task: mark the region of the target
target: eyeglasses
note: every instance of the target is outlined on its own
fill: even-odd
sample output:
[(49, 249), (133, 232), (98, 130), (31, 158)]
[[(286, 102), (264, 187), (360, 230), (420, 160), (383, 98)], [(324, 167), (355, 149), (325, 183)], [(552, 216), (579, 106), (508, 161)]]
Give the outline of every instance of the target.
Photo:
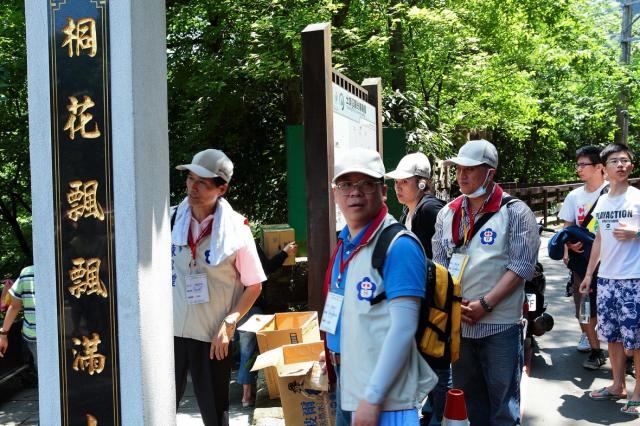
[(607, 164), (617, 165), (620, 164), (624, 166), (625, 166), (631, 163), (631, 160), (628, 158), (621, 157), (619, 158), (614, 158), (607, 160)]
[(362, 193), (366, 194), (370, 194), (376, 191), (378, 185), (382, 184), (380, 181), (366, 180), (359, 180), (361, 181), (353, 182), (345, 181), (334, 184), (333, 183), (333, 187), (338, 189), (342, 195), (349, 195), (357, 187)]
[(595, 165), (595, 163), (577, 163), (575, 166), (576, 169), (581, 169), (586, 167), (589, 166)]

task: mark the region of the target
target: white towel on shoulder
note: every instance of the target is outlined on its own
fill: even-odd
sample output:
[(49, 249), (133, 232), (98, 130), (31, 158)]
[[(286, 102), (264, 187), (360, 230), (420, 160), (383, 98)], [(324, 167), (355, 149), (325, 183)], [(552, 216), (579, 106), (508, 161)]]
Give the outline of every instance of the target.
[[(246, 231), (245, 226), (247, 226), (245, 217), (234, 211), (230, 204), (223, 198), (218, 198), (217, 205), (214, 215), (209, 259), (212, 266), (216, 266), (233, 254), (241, 247), (244, 241), (243, 235)], [(172, 244), (179, 246), (184, 246), (188, 244), (188, 236), (191, 218), (191, 208), (188, 202), (188, 198), (185, 198), (177, 207), (175, 220), (172, 231)], [(172, 216), (174, 210), (170, 210)]]

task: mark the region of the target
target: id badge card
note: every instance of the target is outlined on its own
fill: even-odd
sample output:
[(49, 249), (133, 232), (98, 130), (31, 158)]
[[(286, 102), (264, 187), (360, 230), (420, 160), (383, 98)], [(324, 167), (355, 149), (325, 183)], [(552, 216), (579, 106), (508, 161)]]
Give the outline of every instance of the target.
[(333, 292), (328, 292), (320, 326), (320, 330), (331, 334), (335, 334), (342, 307), (344, 296)]
[(469, 259), (468, 255), (461, 253), (454, 253), (449, 261), (449, 265), (448, 270), (454, 280), (460, 281), (462, 277), (465, 267)]
[(190, 274), (186, 276), (186, 288), (187, 304), (194, 304), (209, 303), (209, 293), (207, 281), (207, 277), (206, 273), (199, 273), (195, 274)]

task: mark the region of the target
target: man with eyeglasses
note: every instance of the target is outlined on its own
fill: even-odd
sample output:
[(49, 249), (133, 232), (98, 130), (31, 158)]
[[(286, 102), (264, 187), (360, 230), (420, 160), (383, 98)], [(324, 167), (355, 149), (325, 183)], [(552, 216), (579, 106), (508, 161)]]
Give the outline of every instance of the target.
[(610, 191), (602, 196), (594, 211), (594, 216), (597, 222), (597, 231), (585, 277), (580, 286), (580, 291), (588, 292), (596, 266), (600, 263), (597, 275), (597, 330), (601, 338), (607, 340), (610, 360), (612, 368), (613, 382), (610, 386), (590, 392), (589, 397), (594, 400), (612, 400), (627, 399), (626, 404), (619, 410), (624, 414), (636, 417), (640, 416), (640, 382), (636, 381), (635, 387), (632, 394), (627, 393), (625, 377), (625, 349), (632, 351), (635, 365), (640, 365), (640, 190), (629, 185), (629, 176), (634, 168), (632, 151), (626, 146), (618, 144), (611, 144), (602, 151), (601, 156), (610, 184)]
[(540, 241), (534, 214), (525, 203), (506, 194), (494, 180), (498, 163), (498, 154), (494, 145), (485, 140), (471, 140), (461, 147), (457, 156), (445, 161), (444, 165), (455, 165), (457, 182), (463, 195), (446, 205), (438, 214), (435, 231), (432, 241), (434, 261), (448, 267), (452, 276), (460, 280), (462, 295), (462, 315), (460, 357), (452, 366), (454, 388), (462, 389), (465, 393), (469, 421), (473, 425), (520, 425), (520, 380), (523, 362), (522, 318), (524, 297), (524, 281), (533, 279)]
[[(557, 217), (564, 221), (564, 228), (575, 225), (585, 228), (594, 235), (596, 223), (592, 213), (600, 198), (608, 187), (608, 183), (604, 178), (604, 167), (600, 160), (601, 148), (589, 145), (578, 149), (576, 153), (576, 171), (578, 176), (585, 184), (573, 190), (567, 195)], [(593, 292), (590, 298), (590, 308), (591, 318), (589, 324), (579, 323), (582, 334), (576, 349), (581, 352), (590, 352), (588, 357), (582, 364), (585, 369), (596, 370), (606, 363), (606, 357), (600, 346), (595, 330), (596, 318), (596, 284), (594, 279), (591, 286)], [(585, 249), (582, 242), (578, 241), (572, 243), (567, 241), (563, 258), (564, 263), (571, 269), (572, 290), (575, 309), (575, 317), (579, 318), (581, 301), (583, 294), (579, 292), (579, 286), (584, 277), (584, 268), (586, 261), (581, 256)]]
[(325, 334), (328, 352), (327, 357), (337, 375), (337, 426), (346, 425), (368, 426), (383, 425), (419, 425), (418, 409), (422, 400), (435, 384), (437, 378), (419, 353), (415, 341), (421, 299), (425, 297), (426, 266), (424, 253), (416, 237), (408, 231), (397, 238), (390, 246), (381, 274), (372, 265), (373, 250), (383, 230), (397, 222), (388, 212), (385, 204), (387, 191), (383, 178), (385, 171), (380, 155), (376, 151), (360, 148), (340, 152), (336, 157), (332, 186), (335, 200), (347, 224), (341, 231), (325, 279), (326, 299), (321, 326)]

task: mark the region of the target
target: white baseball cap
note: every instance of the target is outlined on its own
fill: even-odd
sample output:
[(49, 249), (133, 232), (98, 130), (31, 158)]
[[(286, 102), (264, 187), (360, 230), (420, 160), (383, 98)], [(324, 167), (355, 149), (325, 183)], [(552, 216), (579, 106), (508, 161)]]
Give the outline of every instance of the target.
[(493, 168), (497, 168), (498, 164), (498, 154), (495, 146), (486, 140), (481, 139), (479, 140), (473, 140), (468, 142), (460, 148), (457, 156), (446, 160), (442, 163), (446, 166), (459, 165), (469, 167), (485, 164)]
[(397, 169), (386, 174), (385, 177), (389, 179), (406, 179), (414, 176), (418, 176), (426, 178), (430, 178), (431, 174), (431, 165), (426, 155), (419, 152), (406, 155), (402, 158), (398, 164)]
[(334, 177), (331, 183), (335, 183), (340, 176), (350, 173), (361, 173), (376, 178), (382, 178), (385, 172), (384, 165), (379, 153), (377, 151), (358, 147), (342, 151), (336, 156), (334, 166)]
[(207, 149), (194, 155), (191, 164), (180, 165), (175, 168), (179, 170), (188, 170), (201, 177), (208, 178), (212, 178), (219, 177), (223, 179), (228, 183), (232, 177), (233, 171), (233, 163), (222, 151), (215, 149)]

